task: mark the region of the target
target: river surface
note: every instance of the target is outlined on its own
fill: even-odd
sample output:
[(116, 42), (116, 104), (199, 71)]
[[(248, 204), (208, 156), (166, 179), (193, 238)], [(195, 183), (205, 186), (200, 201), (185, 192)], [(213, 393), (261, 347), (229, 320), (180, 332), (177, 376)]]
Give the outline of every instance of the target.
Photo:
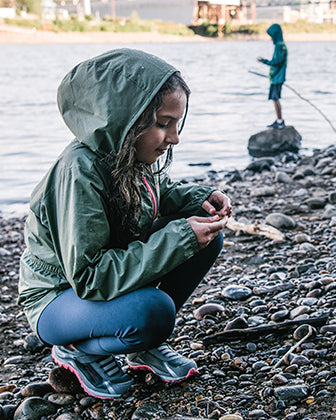
[[(256, 56), (271, 57), (273, 50), (272, 41), (244, 41), (232, 42), (122, 44), (80, 44), (2, 45), (0, 51), (0, 210), (4, 215), (25, 212), (31, 191), (61, 151), (73, 137), (59, 115), (56, 103), (57, 86), (66, 72), (79, 62), (113, 48), (124, 47), (138, 48), (160, 56), (181, 70), (192, 91), (189, 113), (180, 143), (175, 149), (173, 166), (170, 173), (174, 179), (202, 174), (208, 170), (218, 171), (244, 168), (250, 162), (247, 147), (249, 137), (262, 130), (275, 119), (273, 104), (267, 100), (269, 84), (267, 79), (251, 74), (250, 69), (267, 75), (268, 67), (257, 62)], [(288, 42), (289, 56), (287, 83), (322, 111), (332, 125), (336, 127), (336, 85), (335, 80), (336, 42)], [(294, 126), (303, 137), (301, 153), (310, 154), (315, 147), (322, 148), (336, 142), (336, 135), (329, 123), (316, 109), (284, 86), (282, 102), (286, 124)], [(196, 166), (202, 163), (211, 163), (211, 166)]]

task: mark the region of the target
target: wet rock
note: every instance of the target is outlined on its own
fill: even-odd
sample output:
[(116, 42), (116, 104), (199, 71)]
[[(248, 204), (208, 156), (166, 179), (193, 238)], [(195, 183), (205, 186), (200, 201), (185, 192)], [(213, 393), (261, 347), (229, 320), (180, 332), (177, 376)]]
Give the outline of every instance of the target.
[(46, 382), (42, 382), (40, 383), (31, 383), (25, 386), (21, 391), (21, 395), (24, 397), (28, 397), (37, 396), (42, 397), (48, 393), (53, 392), (54, 392), (54, 390), (50, 383)]
[(237, 285), (231, 285), (226, 287), (225, 287), (222, 292), (223, 296), (233, 300), (244, 300), (248, 298), (252, 295), (252, 291), (249, 287)]
[(261, 172), (265, 170), (269, 171), (271, 170), (271, 166), (273, 166), (275, 162), (273, 158), (261, 158), (255, 160), (248, 165), (246, 169), (255, 172)]
[(14, 395), (12, 392), (11, 392), (5, 391), (7, 392), (2, 392), (0, 395), (0, 402), (1, 404), (9, 401), (13, 399)]
[(57, 416), (55, 420), (83, 420), (83, 419), (79, 414), (73, 413), (64, 413), (58, 416)]
[(248, 416), (252, 419), (258, 419), (269, 418), (268, 414), (263, 410), (261, 409), (254, 409), (256, 410), (249, 411)]
[(304, 385), (295, 385), (293, 386), (283, 386), (275, 388), (274, 391), (276, 397), (284, 401), (288, 402), (292, 402), (299, 401), (308, 396), (309, 388), (308, 386)]
[(52, 394), (48, 396), (48, 401), (60, 406), (67, 406), (71, 404), (73, 404), (74, 400), (75, 400), (73, 395), (62, 393), (58, 393), (56, 394)]
[(51, 385), (53, 389), (57, 392), (64, 393), (68, 393), (75, 394), (79, 392), (83, 392), (83, 391), (77, 378), (73, 373), (66, 369), (62, 367), (55, 367), (49, 372), (49, 376), (48, 378)]
[(16, 411), (17, 407), (16, 405), (6, 405), (2, 407), (0, 405), (0, 419), (3, 420), (12, 420), (14, 417), (15, 409)]
[(44, 345), (35, 334), (31, 333), (32, 334), (28, 334), (24, 341), (24, 348), (29, 351), (34, 352), (35, 352), (39, 350), (44, 347)]
[(6, 385), (0, 386), (0, 394), (6, 392), (11, 392), (15, 390), (16, 386), (17, 385), (11, 384)]
[(309, 359), (306, 357), (302, 355), (294, 355), (290, 363), (300, 366), (302, 366), (309, 365), (310, 363)]
[(294, 319), (303, 314), (305, 314), (309, 312), (310, 310), (308, 306), (302, 305), (303, 306), (299, 306), (290, 311), (290, 319)]
[(301, 339), (305, 337), (309, 337), (309, 339), (313, 339), (317, 336), (316, 335), (317, 332), (315, 328), (307, 324), (302, 324), (304, 325), (300, 325), (298, 328), (297, 327), (293, 333), (293, 337), (296, 341), (300, 341)]
[(229, 321), (225, 327), (225, 330), (242, 329), (247, 328), (248, 326), (248, 324), (245, 318), (241, 317), (237, 317), (239, 318), (236, 318), (231, 321)]
[(251, 136), (248, 141), (248, 150), (250, 155), (255, 157), (268, 156), (274, 156), (282, 153), (288, 151), (296, 153), (299, 151), (302, 139), (301, 135), (297, 132), (293, 126), (287, 126), (280, 130), (270, 129), (263, 131)]
[(131, 420), (150, 420), (154, 418), (160, 418), (160, 417), (165, 415), (165, 413), (161, 406), (158, 404), (149, 403), (145, 403), (136, 409), (131, 418)]
[(290, 312), (286, 309), (275, 312), (271, 317), (271, 320), (276, 322), (280, 322), (284, 320), (288, 317), (289, 313)]
[(224, 306), (219, 304), (211, 303), (206, 303), (198, 308), (198, 309), (194, 311), (194, 316), (197, 320), (201, 320), (202, 319), (207, 315), (213, 315), (222, 314), (224, 311)]
[(14, 414), (14, 420), (41, 420), (41, 417), (51, 415), (56, 413), (57, 409), (55, 405), (48, 401), (39, 397), (31, 397), (25, 399), (16, 410)]

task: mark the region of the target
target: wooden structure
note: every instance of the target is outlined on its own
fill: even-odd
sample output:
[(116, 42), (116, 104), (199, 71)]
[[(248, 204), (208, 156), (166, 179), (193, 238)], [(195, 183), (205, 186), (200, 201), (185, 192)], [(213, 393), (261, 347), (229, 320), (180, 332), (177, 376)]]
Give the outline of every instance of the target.
[(250, 19), (253, 23), (255, 20), (255, 0), (251, 0), (249, 6), (246, 5), (246, 0), (198, 0), (195, 5), (193, 23), (194, 26), (198, 26), (205, 22), (218, 25), (218, 33), (222, 33), (225, 24), (229, 21), (233, 23), (242, 24), (247, 22), (247, 8), (250, 7)]

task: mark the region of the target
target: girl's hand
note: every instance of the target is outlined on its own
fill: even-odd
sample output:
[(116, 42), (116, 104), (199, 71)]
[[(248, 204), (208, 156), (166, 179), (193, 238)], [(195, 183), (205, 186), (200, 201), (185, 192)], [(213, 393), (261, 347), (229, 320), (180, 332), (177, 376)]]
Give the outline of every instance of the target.
[(225, 194), (218, 190), (215, 190), (208, 198), (208, 199), (203, 202), (202, 207), (210, 216), (217, 215), (221, 218), (230, 217), (232, 212), (232, 209), (230, 200)]
[(227, 217), (222, 219), (217, 215), (210, 217), (203, 217), (193, 216), (187, 219), (187, 220), (193, 231), (198, 241), (199, 249), (202, 249), (208, 246), (210, 243), (222, 230), (224, 228), (227, 221)]

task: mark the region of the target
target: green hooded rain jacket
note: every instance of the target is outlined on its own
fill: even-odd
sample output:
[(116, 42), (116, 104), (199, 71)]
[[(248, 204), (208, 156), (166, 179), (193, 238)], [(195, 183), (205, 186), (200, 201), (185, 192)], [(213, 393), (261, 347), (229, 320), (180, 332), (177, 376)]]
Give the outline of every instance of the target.
[[(145, 286), (175, 268), (198, 252), (198, 244), (192, 229), (185, 218), (170, 222), (166, 227), (152, 234), (147, 240), (131, 242), (126, 249), (114, 248), (111, 227), (117, 222), (110, 208), (107, 195), (109, 175), (103, 159), (108, 153), (119, 151), (129, 130), (146, 108), (166, 80), (177, 70), (159, 58), (138, 50), (120, 49), (111, 51), (79, 64), (65, 76), (58, 89), (58, 106), (65, 122), (75, 136), (74, 140), (68, 145), (32, 193), (29, 212), (25, 228), (26, 249), (21, 258), (18, 302), (23, 306), (32, 329), (37, 333), (37, 325), (40, 314), (47, 305), (66, 289), (72, 287), (80, 298), (95, 301), (107, 301)], [(158, 214), (163, 216), (180, 212), (192, 215), (203, 215), (202, 204), (214, 189), (210, 187), (172, 182), (166, 174), (155, 174), (157, 167), (150, 168), (143, 164), (143, 171), (138, 180), (142, 196), (141, 232), (145, 235)]]
[(287, 57), (288, 53), (286, 45), (283, 40), (283, 36), (281, 26), (278, 24), (272, 24), (267, 30), (268, 35), (270, 35), (272, 39), (275, 46), (273, 55), (272, 60), (262, 59), (262, 63), (271, 66), (269, 74), (270, 82), (272, 84), (279, 84), (283, 83), (286, 79)]

